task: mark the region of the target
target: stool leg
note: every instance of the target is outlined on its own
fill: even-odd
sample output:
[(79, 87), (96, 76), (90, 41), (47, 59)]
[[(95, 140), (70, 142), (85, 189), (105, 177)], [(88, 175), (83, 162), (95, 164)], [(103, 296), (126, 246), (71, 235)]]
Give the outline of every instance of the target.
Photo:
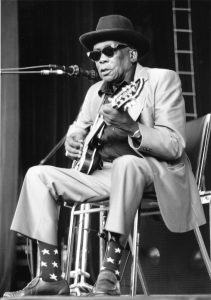
[(138, 251), (137, 247), (138, 231), (138, 211), (137, 211), (135, 216), (134, 223), (133, 237), (132, 248), (132, 258), (131, 275), (131, 295), (133, 298), (136, 294), (137, 280), (137, 261)]
[[(82, 285), (85, 284), (85, 273), (88, 278), (89, 276), (89, 275), (86, 271), (87, 264), (87, 260), (88, 244), (88, 235), (90, 216), (87, 212), (84, 216), (84, 220), (83, 235), (83, 243), (82, 247), (81, 262), (81, 283)], [(84, 208), (85, 210), (90, 209), (90, 205), (88, 204), (86, 204)]]
[[(31, 239), (27, 238), (26, 239), (26, 251), (29, 264), (29, 268), (31, 277), (31, 280), (36, 276), (34, 268), (34, 254), (33, 243)], [(39, 263), (37, 260), (37, 265), (38, 267)]]
[(70, 282), (70, 271), (72, 263), (73, 255), (73, 245), (75, 229), (75, 225), (76, 219), (74, 213), (76, 208), (76, 204), (72, 207), (70, 217), (69, 233), (68, 236), (67, 253), (66, 269), (65, 276), (66, 281), (67, 279), (68, 285)]
[(211, 280), (211, 262), (205, 245), (199, 228), (197, 226), (195, 229), (194, 227), (194, 232), (200, 249), (201, 251), (202, 256), (210, 278)]
[[(99, 239), (99, 272), (101, 268), (101, 266), (102, 266), (105, 255), (105, 248), (106, 244), (104, 239), (101, 236)], [(104, 228), (105, 228), (106, 218), (106, 211), (100, 211), (99, 222), (99, 232), (103, 232)], [(100, 208), (103, 208), (103, 206), (100, 206)]]
[[(74, 284), (76, 285), (78, 283), (80, 274), (81, 264), (80, 259), (81, 261), (81, 249), (83, 233), (83, 232), (84, 214), (80, 214), (79, 219), (78, 229), (77, 240), (76, 252), (75, 265), (75, 273)], [(81, 211), (83, 211), (85, 206), (83, 203), (80, 208)]]
[(149, 295), (148, 289), (147, 285), (143, 271), (138, 257), (139, 243), (139, 235), (138, 231), (139, 217), (139, 211), (137, 211), (134, 221), (133, 240), (130, 234), (128, 240), (132, 255), (132, 261), (131, 280), (131, 295), (133, 298), (136, 294), (137, 282), (137, 272), (139, 276), (139, 277), (142, 287), (144, 295), (150, 296)]
[(211, 259), (211, 200), (210, 198), (209, 205), (209, 235), (210, 249), (209, 254)]

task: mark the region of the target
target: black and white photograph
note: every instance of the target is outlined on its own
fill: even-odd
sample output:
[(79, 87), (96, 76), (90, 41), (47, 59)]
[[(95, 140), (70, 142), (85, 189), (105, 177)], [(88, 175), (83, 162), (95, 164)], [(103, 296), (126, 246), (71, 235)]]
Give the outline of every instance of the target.
[(211, 300), (211, 68), (211, 0), (1, 0), (1, 42), (0, 161), (0, 299), (50, 300), (105, 299)]

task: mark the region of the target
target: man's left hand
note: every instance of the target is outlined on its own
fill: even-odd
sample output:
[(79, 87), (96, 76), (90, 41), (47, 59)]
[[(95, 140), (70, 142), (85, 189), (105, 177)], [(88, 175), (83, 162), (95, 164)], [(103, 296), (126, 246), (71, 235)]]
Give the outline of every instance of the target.
[(137, 122), (133, 121), (127, 111), (120, 110), (114, 109), (110, 103), (109, 103), (102, 105), (102, 106), (100, 110), (100, 114), (103, 115), (104, 120), (107, 125), (116, 127), (126, 131), (129, 134), (133, 134), (139, 128)]

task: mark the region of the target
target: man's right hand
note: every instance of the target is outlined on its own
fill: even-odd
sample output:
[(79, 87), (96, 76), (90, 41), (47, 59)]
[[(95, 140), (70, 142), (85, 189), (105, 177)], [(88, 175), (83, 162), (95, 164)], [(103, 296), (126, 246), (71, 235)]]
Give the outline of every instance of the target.
[(83, 144), (83, 137), (78, 135), (71, 135), (66, 137), (65, 146), (66, 153), (64, 154), (68, 157), (74, 160), (74, 159), (78, 159), (80, 158), (82, 154)]

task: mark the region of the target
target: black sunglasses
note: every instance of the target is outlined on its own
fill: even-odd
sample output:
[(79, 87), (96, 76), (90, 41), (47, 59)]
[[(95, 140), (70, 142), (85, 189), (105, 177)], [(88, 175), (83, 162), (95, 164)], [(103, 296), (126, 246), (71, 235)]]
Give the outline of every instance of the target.
[(92, 61), (96, 62), (100, 60), (102, 53), (108, 57), (110, 58), (114, 56), (114, 53), (118, 50), (123, 49), (129, 46), (122, 44), (120, 44), (115, 47), (109, 46), (111, 45), (107, 46), (101, 50), (94, 50), (87, 53), (87, 55)]

